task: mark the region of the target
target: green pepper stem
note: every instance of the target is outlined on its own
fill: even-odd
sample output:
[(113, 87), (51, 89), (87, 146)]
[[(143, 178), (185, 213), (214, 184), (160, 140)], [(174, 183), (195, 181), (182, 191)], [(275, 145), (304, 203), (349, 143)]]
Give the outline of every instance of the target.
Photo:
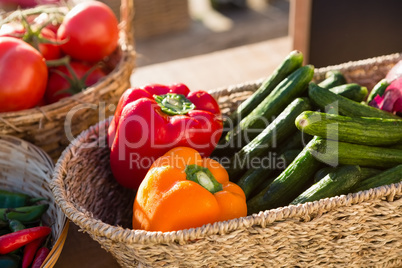
[(155, 95), (153, 96), (155, 100), (161, 108), (161, 110), (165, 113), (169, 115), (183, 115), (187, 114), (191, 110), (195, 109), (195, 105), (183, 95), (181, 94), (171, 93), (167, 93), (169, 94), (161, 95)]
[(185, 169), (185, 172), (187, 176), (187, 180), (189, 180), (193, 181), (197, 183), (206, 189), (213, 194), (217, 192), (222, 191), (223, 188), (221, 183), (218, 182), (208, 168), (203, 167), (196, 165), (187, 165)]

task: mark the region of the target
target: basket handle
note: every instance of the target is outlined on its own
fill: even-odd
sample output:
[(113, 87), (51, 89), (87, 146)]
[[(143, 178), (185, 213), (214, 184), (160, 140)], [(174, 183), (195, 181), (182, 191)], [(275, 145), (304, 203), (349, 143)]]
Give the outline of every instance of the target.
[(134, 0), (121, 0), (120, 13), (120, 20), (122, 29), (124, 32), (128, 41), (128, 43), (133, 44), (134, 40), (133, 28), (134, 8)]

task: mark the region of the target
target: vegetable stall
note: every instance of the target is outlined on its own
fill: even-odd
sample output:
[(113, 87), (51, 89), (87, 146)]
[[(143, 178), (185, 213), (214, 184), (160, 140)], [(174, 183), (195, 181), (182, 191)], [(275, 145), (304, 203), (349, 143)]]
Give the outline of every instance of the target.
[[(402, 55), (397, 54), (321, 68), (305, 63), (302, 51), (291, 51), (264, 80), (213, 90), (191, 88), (179, 81), (173, 84), (148, 84), (137, 87), (130, 87), (130, 76), (135, 63), (131, 31), (126, 22), (132, 14), (130, 1), (122, 1), (122, 24), (106, 5), (95, 0), (72, 6), (44, 6), (12, 12), (2, 19), (0, 33), (0, 61), (11, 68), (1, 68), (0, 109), (2, 136), (31, 141), (48, 164), (52, 156), (56, 166), (41, 174), (45, 183), (41, 187), (53, 194), (47, 198), (29, 194), (20, 181), (9, 191), (9, 177), (0, 190), (0, 262), (11, 267), (39, 267), (43, 264), (52, 267), (60, 254), (66, 235), (66, 217), (96, 241), (124, 267), (145, 266), (210, 266), (214, 267), (253, 266), (391, 265), (400, 262), (402, 171)], [(24, 122), (21, 117), (31, 117), (38, 121)], [(11, 158), (2, 165), (6, 171)], [(32, 157), (28, 151), (21, 156)]]
[[(380, 109), (373, 103), (367, 104), (366, 99), (374, 86), (386, 76), (402, 57), (398, 54), (378, 58), (319, 69), (301, 66), (277, 84), (264, 99), (255, 99), (242, 85), (210, 92), (221, 108), (223, 126), (232, 125), (231, 129), (224, 129), (215, 149), (209, 157), (224, 167), (231, 182), (239, 185), (246, 197), (247, 216), (179, 229), (153, 229), (160, 224), (167, 224), (183, 211), (193, 214), (200, 211), (199, 204), (194, 197), (193, 211), (188, 209), (187, 204), (177, 205), (174, 196), (179, 195), (182, 185), (188, 184), (203, 191), (216, 188), (216, 182), (200, 174), (201, 182), (193, 181), (172, 164), (170, 158), (159, 155), (137, 190), (125, 187), (118, 182), (109, 166), (112, 153), (117, 147), (99, 147), (90, 145), (105, 143), (116, 126), (113, 117), (103, 121), (83, 132), (65, 151), (63, 157), (59, 159), (53, 182), (56, 200), (68, 217), (87, 232), (117, 259), (121, 266), (166, 264), (170, 265), (197, 266), (205, 264), (224, 266), (242, 265), (247, 266), (272, 265), (327, 264), (352, 263), (358, 266), (369, 263), (392, 263), (398, 254), (398, 221), (394, 216), (400, 212), (401, 180), (400, 119), (397, 100), (390, 110)], [(263, 114), (265, 103), (279, 103), (282, 108), (271, 112), (276, 116), (266, 126), (252, 129), (250, 137), (242, 137), (242, 132), (248, 134), (247, 129), (229, 122), (231, 114), (250, 99), (264, 104), (259, 110)], [(143, 100), (138, 99), (122, 110), (121, 116), (133, 111), (143, 102), (150, 102), (148, 98)], [(252, 91), (261, 94), (261, 88), (268, 88), (266, 81), (274, 80), (270, 76), (255, 84)], [(299, 68), (312, 70), (314, 74), (306, 82), (297, 75)], [(286, 84), (305, 83), (295, 94), (281, 94), (281, 90), (292, 90)], [(235, 146), (231, 146), (232, 139), (226, 139), (235, 128), (239, 137)], [(182, 156), (173, 159), (189, 168), (193, 162)], [(264, 159), (276, 158), (276, 166), (262, 166)], [(379, 98), (387, 98), (385, 92), (395, 92), (394, 87), (388, 87)], [(98, 200), (101, 206), (85, 202), (86, 198)], [(176, 173), (187, 177), (185, 184), (179, 179)], [(171, 117), (163, 112), (157, 112), (158, 116)], [(225, 248), (226, 254), (214, 254)], [(130, 127), (120, 122), (119, 128)], [(85, 211), (92, 211), (92, 216), (86, 216)], [(117, 161), (129, 161), (126, 156)], [(380, 248), (376, 245), (385, 243), (386, 247)], [(135, 175), (126, 179), (138, 180)], [(103, 186), (99, 188), (90, 187), (95, 184)], [(155, 95), (154, 106), (159, 106)], [(362, 74), (362, 67), (369, 71)], [(389, 228), (380, 228), (385, 223)], [(296, 80), (288, 81), (289, 76)], [(359, 255), (362, 249), (366, 254)], [(108, 211), (117, 211), (111, 215)]]

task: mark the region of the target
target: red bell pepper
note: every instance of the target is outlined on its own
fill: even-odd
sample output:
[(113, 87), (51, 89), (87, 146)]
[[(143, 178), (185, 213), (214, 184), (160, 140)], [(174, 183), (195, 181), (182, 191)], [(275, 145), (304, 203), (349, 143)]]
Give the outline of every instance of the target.
[(110, 166), (116, 180), (122, 185), (128, 188), (137, 189), (150, 166), (155, 160), (174, 147), (183, 146), (194, 148), (205, 158), (211, 154), (219, 140), (222, 133), (222, 120), (220, 110), (216, 101), (209, 93), (200, 90), (191, 92), (184, 84), (177, 84), (169, 86), (154, 84), (139, 88), (131, 88), (125, 91), (120, 99), (113, 119), (108, 130), (108, 141), (110, 148)]

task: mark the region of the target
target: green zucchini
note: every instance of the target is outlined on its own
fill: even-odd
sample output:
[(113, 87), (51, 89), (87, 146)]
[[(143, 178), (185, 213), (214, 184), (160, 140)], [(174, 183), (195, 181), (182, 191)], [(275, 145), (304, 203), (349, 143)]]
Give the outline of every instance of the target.
[(362, 181), (356, 185), (355, 189), (353, 190), (358, 191), (368, 190), (368, 189), (390, 184), (395, 183), (402, 181), (402, 164), (401, 164), (386, 170), (372, 177)]
[(290, 203), (292, 205), (300, 204), (315, 201), (321, 199), (340, 195), (349, 193), (352, 188), (358, 183), (361, 177), (361, 170), (359, 166), (353, 165), (348, 165), (339, 167), (327, 174), (326, 176), (306, 190)]
[(306, 98), (297, 98), (286, 107), (274, 121), (270, 124), (255, 138), (234, 155), (231, 161), (229, 169), (228, 167), (229, 178), (232, 180), (241, 176), (247, 168), (248, 164), (255, 160), (264, 161), (262, 157), (268, 153), (275, 143), (281, 143), (297, 131), (294, 122), (297, 116), (302, 112), (311, 109), (310, 101)]
[(282, 206), (287, 205), (299, 195), (307, 188), (315, 173), (321, 166), (321, 163), (314, 158), (309, 149), (317, 142), (318, 138), (314, 137), (306, 146), (291, 164), (280, 174), (273, 181), (273, 182), (252, 198), (247, 203), (248, 213), (250, 214), (259, 212), (260, 211), (275, 208)]
[(346, 84), (330, 88), (328, 90), (338, 95), (340, 95), (357, 102), (361, 102), (365, 100), (368, 94), (368, 92), (367, 88), (358, 84), (354, 83), (348, 83), (350, 84)]
[(342, 115), (354, 117), (373, 117), (384, 118), (396, 119), (401, 118), (395, 115), (367, 105), (350, 100), (342, 96), (336, 94), (326, 89), (322, 88), (315, 84), (312, 81), (309, 85), (309, 89), (308, 93), (309, 97), (315, 105), (317, 105), (320, 109), (324, 110), (328, 113), (342, 114)]
[(357, 165), (365, 167), (380, 168), (389, 168), (402, 163), (402, 150), (389, 148), (354, 144), (350, 143), (334, 141), (321, 138), (310, 147), (309, 149), (313, 156), (318, 160), (331, 166), (344, 165)]
[(369, 103), (378, 95), (381, 97), (384, 93), (386, 89), (390, 84), (385, 78), (381, 80), (373, 87), (373, 88), (370, 93), (367, 99), (367, 103)]
[(267, 127), (267, 122), (277, 115), (297, 97), (301, 95), (307, 88), (308, 83), (311, 81), (314, 73), (314, 67), (311, 65), (307, 65), (299, 68), (282, 81), (253, 111), (240, 121), (237, 127), (227, 133), (226, 137), (226, 141), (235, 140), (237, 145), (239, 140), (242, 146), (256, 137), (259, 133), (259, 131)]
[(347, 82), (344, 76), (341, 71), (336, 70), (332, 70), (334, 71), (330, 71), (326, 72), (325, 77), (325, 79), (318, 84), (320, 87), (324, 88), (329, 89), (333, 87), (339, 86), (347, 83)]
[(288, 55), (266, 80), (264, 80), (260, 87), (248, 98), (240, 104), (236, 110), (230, 115), (231, 125), (236, 125), (240, 121), (239, 118), (241, 119), (247, 116), (261, 101), (267, 97), (278, 84), (293, 72), (297, 69), (301, 67), (303, 62), (303, 55), (300, 51), (294, 50)]
[(395, 144), (402, 141), (402, 118), (398, 119), (387, 119), (368, 117), (352, 117), (333, 114), (322, 113), (313, 111), (305, 111), (298, 116), (295, 121), (296, 127), (300, 130), (308, 134), (323, 137), (328, 139), (366, 145), (379, 146)]

